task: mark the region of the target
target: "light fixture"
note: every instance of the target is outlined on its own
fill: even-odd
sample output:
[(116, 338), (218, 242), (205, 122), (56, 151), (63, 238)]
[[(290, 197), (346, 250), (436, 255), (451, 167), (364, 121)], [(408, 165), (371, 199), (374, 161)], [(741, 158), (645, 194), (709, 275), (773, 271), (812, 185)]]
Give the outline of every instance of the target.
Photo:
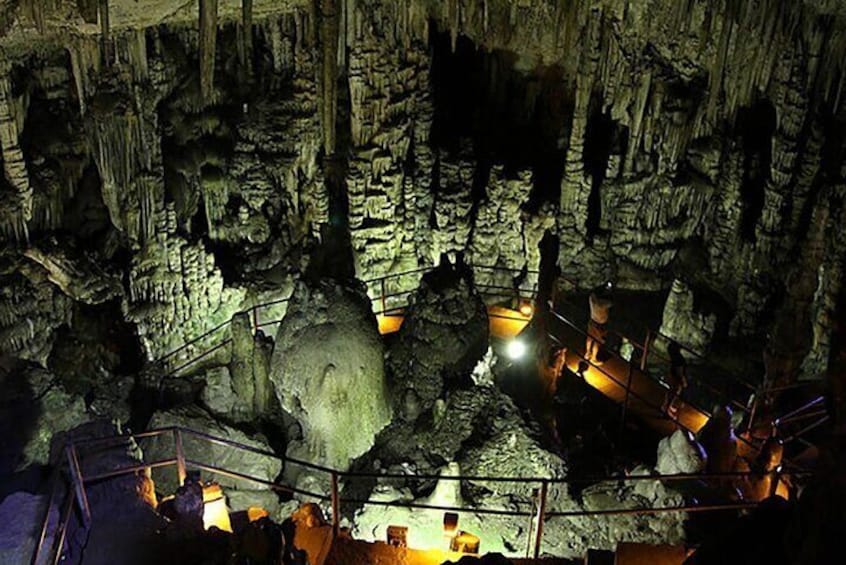
[(204, 529), (208, 530), (212, 527), (216, 527), (227, 532), (233, 532), (224, 495), (219, 483), (211, 483), (203, 487), (203, 494), (204, 510), (203, 515)]
[(527, 317), (531, 317), (534, 311), (533, 305), (528, 301), (526, 302), (522, 302), (519, 307), (519, 311), (523, 316)]
[(480, 549), (480, 538), (472, 533), (461, 531), (452, 539), (450, 550), (454, 552), (469, 554), (478, 554)]
[(407, 547), (408, 527), (404, 526), (389, 525), (387, 528), (387, 544), (396, 547)]
[(449, 512), (445, 512), (443, 519), (444, 535), (450, 539), (456, 536), (458, 532), (458, 519), (459, 517), (457, 513)]
[(506, 346), (506, 355), (512, 360), (518, 360), (522, 358), (526, 353), (527, 347), (524, 342), (518, 339), (512, 339)]

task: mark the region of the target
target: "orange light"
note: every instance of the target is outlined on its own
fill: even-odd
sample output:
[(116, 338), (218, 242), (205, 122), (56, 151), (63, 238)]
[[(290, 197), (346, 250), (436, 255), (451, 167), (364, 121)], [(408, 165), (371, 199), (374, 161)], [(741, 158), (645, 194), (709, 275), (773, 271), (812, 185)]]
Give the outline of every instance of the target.
[(530, 317), (533, 315), (534, 309), (532, 304), (528, 302), (523, 302), (519, 307), (519, 312), (526, 317)]
[(269, 517), (269, 513), (266, 509), (258, 507), (248, 507), (247, 512), (248, 522), (254, 522), (259, 520), (263, 518)]
[(377, 319), (380, 335), (385, 335), (398, 332), (404, 320), (402, 315), (397, 314), (395, 315), (378, 315)]

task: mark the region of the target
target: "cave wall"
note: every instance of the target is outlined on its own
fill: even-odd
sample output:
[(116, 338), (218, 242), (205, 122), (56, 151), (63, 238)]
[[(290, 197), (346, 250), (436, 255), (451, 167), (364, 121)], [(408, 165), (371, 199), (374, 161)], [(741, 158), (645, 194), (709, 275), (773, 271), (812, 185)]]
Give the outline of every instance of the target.
[[(464, 252), (471, 262), (537, 270), (544, 233), (557, 235), (561, 273), (587, 287), (609, 279), (633, 289), (666, 289), (675, 277), (718, 294), (734, 314), (727, 325), (736, 337), (771, 332), (771, 347), (792, 370), (814, 379), (827, 366), (827, 342), (842, 277), (844, 71), (846, 32), (837, 2), (690, 2), (605, 0), (601, 2), (379, 0), (265, 1), (204, 3), (202, 25), (197, 4), (169, 10), (163, 1), (111, 2), (108, 30), (85, 3), (58, 1), (4, 7), (0, 63), (0, 138), (3, 168), (0, 213), (4, 251), (14, 266), (20, 253), (51, 234), (67, 239), (122, 277), (124, 316), (135, 324), (150, 359), (203, 332), (249, 302), (256, 286), (277, 269), (295, 271), (332, 218), (327, 176), (341, 174), (352, 253), (358, 277), (368, 278), (434, 264), (442, 253)], [(9, 316), (8, 336), (29, 332)], [(408, 276), (395, 284), (409, 288), (417, 282)], [(51, 301), (39, 296), (34, 307), (48, 308)]]

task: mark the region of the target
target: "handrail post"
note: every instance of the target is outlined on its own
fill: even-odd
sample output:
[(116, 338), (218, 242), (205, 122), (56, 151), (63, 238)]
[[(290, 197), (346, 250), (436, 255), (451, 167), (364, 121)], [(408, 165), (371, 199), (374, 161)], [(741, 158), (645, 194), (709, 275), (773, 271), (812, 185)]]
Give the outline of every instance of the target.
[(640, 361), (640, 371), (646, 372), (648, 354), (649, 354), (651, 338), (651, 331), (648, 327), (647, 329)]
[(533, 557), (537, 560), (540, 556), (543, 535), (548, 489), (548, 481), (544, 480), (541, 482), (540, 497), (537, 512), (537, 519), (538, 521), (536, 531), (534, 550)]
[(259, 321), (258, 306), (254, 305), (252, 309), (253, 319), (254, 334), (258, 333), (259, 327)]
[(381, 294), (381, 308), (382, 312), (381, 313), (383, 316), (386, 315), (387, 310), (386, 287), (386, 279), (382, 278), (380, 282)]
[(775, 496), (777, 492), (780, 480), (781, 474), (781, 465), (779, 465), (771, 472), (772, 480), (769, 491), (769, 497)]
[(77, 501), (80, 507), (83, 519), (83, 523), (86, 528), (90, 527), (91, 523), (91, 512), (84, 485), (84, 481), (75, 448), (73, 444), (69, 443), (66, 448), (66, 452)]
[(631, 363), (627, 363), (627, 380), (625, 390), (625, 396), (622, 411), (620, 433), (620, 441), (622, 442), (625, 432), (626, 422), (632, 382), (632, 377), (633, 369)]
[(339, 484), (338, 475), (336, 471), (332, 471), (331, 476), (331, 494), (332, 516), (333, 538), (337, 539), (340, 532), (340, 507)]
[(175, 453), (177, 464), (178, 483), (180, 487), (184, 485), (187, 477), (187, 471), (181, 432), (181, 431), (178, 427), (173, 430), (174, 437)]

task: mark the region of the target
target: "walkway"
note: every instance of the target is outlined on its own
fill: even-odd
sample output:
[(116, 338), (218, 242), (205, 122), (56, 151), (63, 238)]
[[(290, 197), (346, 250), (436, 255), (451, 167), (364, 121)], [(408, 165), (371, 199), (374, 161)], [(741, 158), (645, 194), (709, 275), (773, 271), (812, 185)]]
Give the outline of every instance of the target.
[[(668, 417), (661, 408), (665, 399), (667, 388), (633, 364), (612, 352), (609, 357), (601, 366), (589, 362), (585, 377), (586, 382), (610, 399), (620, 404), (626, 404), (628, 412), (636, 415), (654, 429), (663, 435), (668, 435), (680, 427), (696, 433), (705, 425), (709, 416), (698, 408), (682, 400), (677, 401), (679, 408), (676, 422)], [(566, 366), (573, 374), (577, 373), (579, 363), (585, 359), (586, 334), (566, 318), (557, 313), (550, 317), (549, 332), (554, 339), (567, 349)]]

